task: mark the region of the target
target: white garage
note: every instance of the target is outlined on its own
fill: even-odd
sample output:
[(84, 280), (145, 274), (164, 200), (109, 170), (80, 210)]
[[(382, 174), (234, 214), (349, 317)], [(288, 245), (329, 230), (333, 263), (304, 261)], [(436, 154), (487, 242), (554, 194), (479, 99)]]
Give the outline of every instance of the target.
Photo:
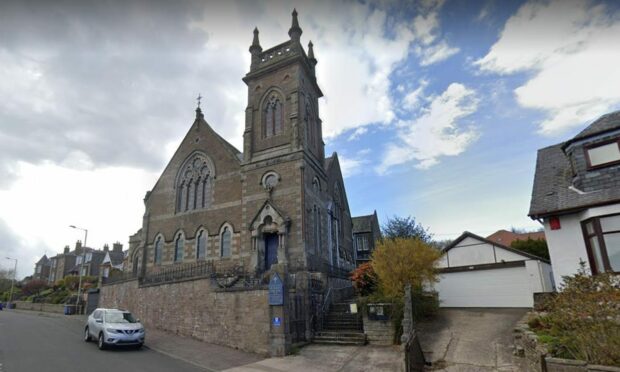
[(540, 292), (550, 292), (554, 290), (551, 267), (547, 260), (491, 241), (466, 231), (465, 233), (444, 249), (444, 253), (438, 265), (440, 272), (439, 282), (434, 285), (439, 295), (440, 307), (533, 307), (533, 293)]

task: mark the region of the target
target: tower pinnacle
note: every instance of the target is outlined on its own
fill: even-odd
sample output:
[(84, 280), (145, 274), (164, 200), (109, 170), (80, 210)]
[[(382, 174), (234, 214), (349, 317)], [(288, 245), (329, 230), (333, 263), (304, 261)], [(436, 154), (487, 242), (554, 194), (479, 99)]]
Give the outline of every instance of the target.
[(298, 14), (295, 8), (292, 13), (292, 25), (288, 33), (291, 39), (291, 40), (299, 42), (301, 34), (303, 32), (299, 25), (299, 24), (297, 16)]

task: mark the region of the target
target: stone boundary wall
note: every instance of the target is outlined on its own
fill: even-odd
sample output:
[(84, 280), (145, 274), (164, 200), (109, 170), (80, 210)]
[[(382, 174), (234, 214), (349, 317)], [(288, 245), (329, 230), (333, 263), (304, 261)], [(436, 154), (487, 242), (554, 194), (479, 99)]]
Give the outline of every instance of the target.
[(363, 316), (363, 330), (366, 335), (368, 343), (371, 345), (379, 345), (386, 346), (393, 345), (395, 340), (395, 327), (390, 316), (386, 316), (386, 319), (369, 319), (368, 308), (372, 306), (378, 306), (384, 308), (386, 312), (391, 308), (392, 304), (378, 304), (368, 303), (364, 308), (362, 312)]
[(155, 286), (140, 287), (137, 280), (102, 286), (100, 293), (99, 307), (120, 308), (130, 311), (145, 324), (147, 335), (150, 327), (174, 333), (182, 336), (195, 338), (203, 341), (235, 348), (264, 355), (269, 355), (269, 343), (270, 319), (268, 301), (268, 291), (264, 289), (241, 291), (215, 291), (209, 278)]
[(15, 305), (16, 305), (16, 309), (21, 310), (27, 310), (44, 312), (64, 314), (64, 304), (33, 303), (26, 301), (14, 301)]
[(534, 332), (530, 330), (527, 321), (533, 313), (528, 313), (520, 321), (514, 329), (514, 337), (515, 353), (519, 356), (524, 357), (526, 362), (527, 371), (544, 372), (620, 372), (620, 367), (593, 365), (589, 364), (585, 361), (549, 357), (547, 348), (543, 344), (538, 342), (538, 338)]

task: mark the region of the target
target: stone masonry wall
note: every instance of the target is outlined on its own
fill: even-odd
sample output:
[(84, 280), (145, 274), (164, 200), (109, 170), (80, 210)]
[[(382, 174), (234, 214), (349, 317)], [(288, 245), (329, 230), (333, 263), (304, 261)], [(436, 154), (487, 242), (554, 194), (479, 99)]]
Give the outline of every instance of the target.
[(139, 287), (137, 280), (102, 287), (100, 294), (100, 307), (121, 308), (129, 310), (144, 323), (148, 333), (150, 327), (209, 342), (265, 355), (269, 352), (269, 320), (268, 290), (262, 290), (223, 292), (215, 291), (212, 287), (209, 279), (196, 280), (155, 286)]

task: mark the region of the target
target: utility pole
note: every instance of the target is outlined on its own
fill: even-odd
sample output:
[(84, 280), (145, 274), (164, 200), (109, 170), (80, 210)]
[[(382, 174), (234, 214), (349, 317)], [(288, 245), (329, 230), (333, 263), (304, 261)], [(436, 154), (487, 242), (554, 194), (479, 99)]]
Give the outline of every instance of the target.
[(10, 304), (12, 303), (12, 300), (14, 285), (16, 277), (16, 272), (18, 260), (13, 258), (7, 257), (5, 257), (6, 259), (15, 261), (14, 271), (13, 273), (13, 277), (11, 285), (10, 294), (8, 305), (9, 306), (6, 306), (10, 308)]
[(84, 241), (84, 243), (82, 247), (82, 258), (81, 262), (79, 266), (79, 280), (77, 297), (75, 307), (76, 305), (76, 313), (77, 313), (81, 291), (82, 279), (82, 269), (84, 265), (85, 258), (85, 254), (87, 239), (88, 230), (84, 228), (77, 227), (73, 225), (70, 225), (71, 228), (81, 230), (85, 232)]

